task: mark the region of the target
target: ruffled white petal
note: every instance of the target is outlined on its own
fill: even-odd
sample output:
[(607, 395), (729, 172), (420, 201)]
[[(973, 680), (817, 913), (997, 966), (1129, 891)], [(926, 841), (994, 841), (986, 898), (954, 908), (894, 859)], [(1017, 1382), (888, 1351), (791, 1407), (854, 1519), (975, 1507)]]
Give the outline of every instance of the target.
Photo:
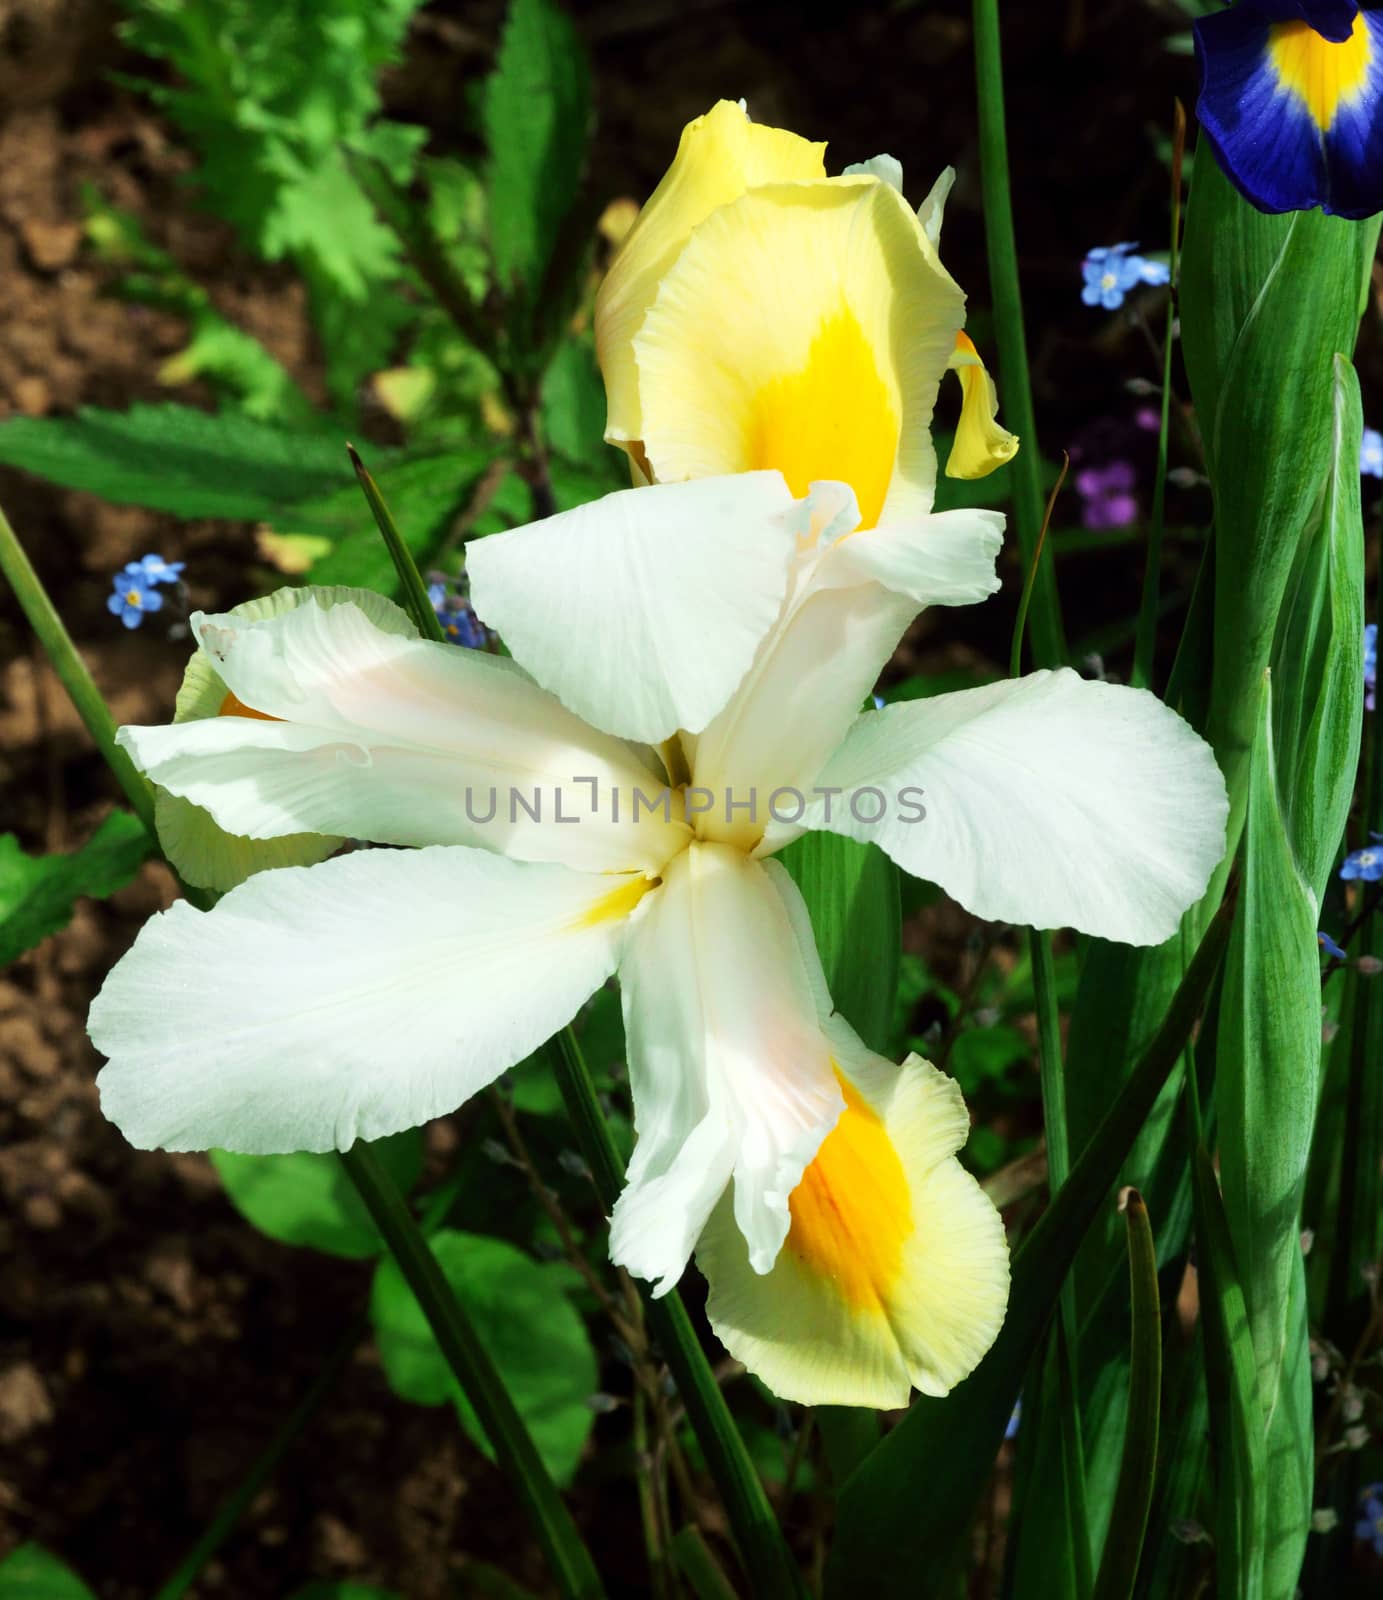
[(915, 518), (903, 523), (888, 523), (841, 540), (823, 557), (813, 578), (818, 588), (843, 587), (874, 581), (895, 594), (912, 599), (917, 606), (974, 604), (998, 592), (1001, 585), (995, 567), (1002, 544), (1005, 519), (1000, 512), (964, 509)]
[(210, 913), (180, 902), (145, 925), (92, 1004), (88, 1029), (109, 1062), (97, 1078), (104, 1112), (135, 1146), (186, 1151), (217, 1147), (250, 1153), (330, 1150), (414, 1126), (451, 1110), (562, 1027), (617, 964), (629, 911), (646, 887), (644, 880), (577, 873), (560, 866), (513, 863), (473, 849), (358, 852), (320, 865), (261, 873), (226, 895)]
[[(312, 865), (333, 853), (344, 842), (340, 837), (314, 833), (288, 834), (264, 841), (226, 832), (201, 808), (158, 787), (155, 792), (155, 816), (160, 845), (180, 875), (188, 883), (225, 892), (259, 871), (294, 865)], [(325, 607), (347, 602), (357, 605), (373, 623), (385, 631), (411, 638), (419, 636), (412, 622), (397, 605), (372, 591), (340, 586), (286, 587), (235, 606), (230, 615), (252, 621), (276, 615), (309, 601)], [(177, 697), (174, 720), (178, 723), (215, 717), (221, 713), (228, 690), (206, 653), (196, 649), (189, 660)]]
[(696, 843), (669, 865), (663, 885), (633, 920), (620, 972), (637, 1134), (636, 1147), (612, 1222), (611, 1256), (664, 1292), (676, 1283), (713, 1207), (732, 1184), (729, 1213), (757, 1270), (767, 1270), (777, 1255), (788, 1227), (788, 1197), (844, 1105), (817, 1020), (812, 984), (778, 888), (766, 869), (733, 849)]
[(779, 472), (768, 471), (618, 492), (549, 519), (471, 544), (467, 563), (474, 606), (536, 678), (577, 714), (608, 733), (659, 744), (680, 728), (697, 733), (723, 707), (779, 613), (803, 515)]
[[(628, 745), (588, 727), (509, 660), (381, 631), (352, 603), (326, 609), (306, 603), (286, 614), (251, 623), (232, 615), (193, 618), (202, 647), (236, 698), (261, 716), (226, 715), (169, 727), (121, 729), (120, 741), (154, 782), (208, 810), (224, 829), (258, 839), (305, 831), (397, 844), (469, 844), (532, 860), (559, 860), (584, 870), (655, 870), (688, 836), (660, 795), (661, 780)], [(651, 801), (635, 814), (635, 789)]]
[(1066, 926), (1132, 944), (1157, 944), (1173, 934), (1184, 911), (1199, 898), (1224, 851), (1228, 808), (1223, 780), (1208, 745), (1149, 692), (1083, 680), (1067, 668), (865, 713), (816, 781), (841, 791), (831, 802), (816, 801), (805, 822), (876, 843), (910, 873), (936, 883), (978, 916), (1047, 928)]

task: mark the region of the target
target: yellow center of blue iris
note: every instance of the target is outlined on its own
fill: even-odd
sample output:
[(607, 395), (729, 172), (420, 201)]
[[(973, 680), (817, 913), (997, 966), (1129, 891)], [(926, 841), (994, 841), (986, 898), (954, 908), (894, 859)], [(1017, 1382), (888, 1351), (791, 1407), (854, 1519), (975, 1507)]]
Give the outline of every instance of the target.
[(1367, 83), (1372, 53), (1372, 37), (1361, 13), (1354, 21), (1351, 38), (1337, 44), (1324, 38), (1305, 22), (1295, 21), (1275, 24), (1269, 32), (1269, 56), (1281, 88), (1297, 96), (1321, 131), (1329, 132), (1342, 104), (1352, 103)]

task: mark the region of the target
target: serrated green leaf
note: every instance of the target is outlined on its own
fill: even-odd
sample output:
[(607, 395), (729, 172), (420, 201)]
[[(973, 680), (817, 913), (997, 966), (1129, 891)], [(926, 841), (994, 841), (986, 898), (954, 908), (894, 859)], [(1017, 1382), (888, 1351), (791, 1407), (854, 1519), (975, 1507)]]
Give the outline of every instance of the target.
[(68, 924), (78, 897), (104, 898), (127, 884), (155, 847), (145, 828), (132, 814), (118, 810), (111, 813), (82, 847), (70, 853), (41, 856), (26, 855), (14, 834), (0, 835), (0, 969)]
[[(585, 1327), (565, 1295), (562, 1269), (540, 1265), (508, 1243), (483, 1236), (445, 1229), (432, 1237), (432, 1247), (448, 1281), (496, 1366), (550, 1473), (559, 1484), (571, 1481), (595, 1417), (588, 1402), (597, 1385), (597, 1365)], [(420, 1307), (392, 1259), (385, 1259), (377, 1270), (371, 1300), (371, 1313), (386, 1374), (397, 1394), (416, 1403), (435, 1405), (451, 1400), (469, 1437), (491, 1457), (490, 1444), (434, 1341)]]
[(35, 1543), (27, 1543), (18, 1547), (0, 1563), (0, 1600), (96, 1600), (93, 1591), (64, 1563)]
[(332, 434), (295, 433), (233, 413), (210, 414), (179, 405), (137, 406), (124, 413), (85, 408), (74, 418), (50, 419), (13, 418), (0, 423), (0, 462), (69, 488), (89, 491), (115, 503), (137, 505), (183, 517), (271, 518), (297, 502), (309, 502), (353, 482), (342, 439)]
[(550, 0), (511, 0), (495, 70), (485, 86), (483, 120), (490, 157), (487, 176), (492, 251), (498, 276), (506, 283), (516, 281), (532, 295), (539, 289), (563, 222), (574, 201), (582, 169), (591, 114), (589, 75), (584, 48), (569, 18)]
[(803, 892), (833, 1003), (870, 1048), (882, 1052), (889, 1047), (901, 941), (898, 868), (876, 847), (823, 831), (806, 834), (783, 850), (778, 858)]
[[(285, 1244), (316, 1249), (328, 1254), (353, 1259), (376, 1256), (385, 1246), (356, 1190), (335, 1154), (300, 1153), (258, 1156), (213, 1150), (209, 1156), (233, 1205), (257, 1230)], [(417, 1181), (422, 1169), (423, 1151), (420, 1130), (410, 1129), (375, 1142), (374, 1148), (400, 1190), (406, 1194)]]

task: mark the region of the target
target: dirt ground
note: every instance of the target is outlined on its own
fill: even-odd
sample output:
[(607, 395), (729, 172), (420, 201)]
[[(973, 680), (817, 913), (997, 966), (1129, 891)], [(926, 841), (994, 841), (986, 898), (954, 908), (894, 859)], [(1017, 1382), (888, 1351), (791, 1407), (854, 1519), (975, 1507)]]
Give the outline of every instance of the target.
[[(204, 1158), (135, 1153), (99, 1114), (84, 1013), (105, 972), (173, 887), (153, 864), (108, 904), (82, 904), (70, 927), (0, 978), (0, 1553), (35, 1538), (76, 1565), (104, 1600), (147, 1597), (167, 1575), (363, 1304), (369, 1269), (274, 1245), (237, 1219)], [(114, 33), (115, 9), (84, 0), (0, 0), (0, 415), (42, 416), (166, 397), (154, 373), (184, 338), (179, 320), (110, 298), (108, 274), (82, 245), (82, 184), (127, 209), (315, 394), (321, 364), (293, 276), (249, 260), (226, 228), (198, 210), (188, 157), (149, 108), (108, 76), (127, 61)], [(747, 95), (757, 118), (830, 134), (838, 163), (892, 149), (920, 195), (946, 160), (963, 172), (947, 221), (947, 263), (979, 304), (986, 299), (965, 4), (829, 8), (654, 0), (574, 7), (595, 59), (600, 120), (592, 182), (606, 193), (646, 194), (670, 156), (681, 124), (721, 95)], [(1150, 364), (1128, 353), (1129, 332), (1079, 306), (1079, 255), (1091, 245), (1130, 237), (1165, 246), (1163, 172), (1150, 155), (1150, 130), (1168, 125), (1173, 90), (1194, 94), (1188, 64), (1161, 51), (1156, 6), (1088, 7), (1017, 8), (1009, 53), (1018, 212), (1040, 412), (1057, 448), (1093, 419), (1132, 410), (1118, 378)], [(465, 1559), (494, 1562), (541, 1594), (546, 1579), (503, 1483), (443, 1413), (411, 1408), (390, 1395), (368, 1343), (362, 1341), (330, 1400), (193, 1592), (200, 1596), (281, 1597), (312, 1577), (384, 1582), (413, 1600), (471, 1593)], [(167, 719), (184, 653), (154, 632), (125, 633), (104, 610), (110, 572), (148, 550), (186, 561), (194, 604), (221, 608), (262, 585), (249, 525), (183, 523), (59, 490), (0, 468), (0, 499), (57, 599), (119, 721)], [(31, 849), (68, 849), (86, 837), (113, 798), (110, 781), (8, 596), (0, 594), (0, 824)], [(438, 150), (465, 148), (464, 93), (489, 68), (501, 9), (487, 0), (421, 12), (406, 61), (388, 81), (391, 112), (429, 125)], [(574, 1503), (617, 1593), (639, 1593), (638, 1532), (630, 1497), (586, 1484)], [(1132, 613), (1137, 567), (1076, 562), (1062, 584), (1096, 616)], [(1011, 612), (949, 628), (948, 643), (1002, 654)], [(431, 1134), (437, 1164), (457, 1133), (446, 1121)]]

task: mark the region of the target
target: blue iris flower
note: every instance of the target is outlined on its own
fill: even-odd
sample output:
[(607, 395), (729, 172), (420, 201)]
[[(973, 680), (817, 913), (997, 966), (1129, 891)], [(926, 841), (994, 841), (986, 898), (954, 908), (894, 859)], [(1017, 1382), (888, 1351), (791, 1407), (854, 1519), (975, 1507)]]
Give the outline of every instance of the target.
[(113, 615), (118, 616), (127, 629), (138, 628), (145, 615), (162, 609), (163, 597), (143, 575), (139, 563), (130, 563), (123, 572), (113, 577), (113, 593), (107, 599), (107, 608)]
[(1224, 171), (1236, 188), (1259, 210), (1274, 213), (1315, 208), (1357, 220), (1383, 210), (1383, 8), (1361, 7), (1350, 0), (1242, 0), (1232, 8), (1201, 18), (1193, 25), (1202, 84), (1196, 113)]
[(1383, 848), (1378, 847), (1383, 841), (1383, 834), (1370, 832), (1370, 838), (1376, 842), (1375, 847), (1366, 847), (1349, 853), (1341, 866), (1339, 874), (1341, 879), (1375, 882), (1383, 878)]

